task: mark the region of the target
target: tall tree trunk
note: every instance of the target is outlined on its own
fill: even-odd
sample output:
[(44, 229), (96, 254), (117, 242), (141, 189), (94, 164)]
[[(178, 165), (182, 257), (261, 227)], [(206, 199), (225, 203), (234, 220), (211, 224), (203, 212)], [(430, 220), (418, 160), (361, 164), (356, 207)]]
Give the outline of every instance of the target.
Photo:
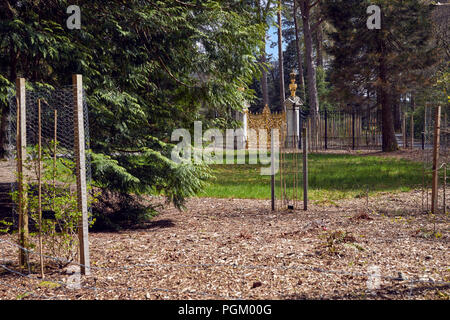
[[(268, 86), (267, 77), (267, 72), (264, 66), (267, 60), (266, 59), (266, 32), (265, 32), (262, 39), (263, 43), (261, 50), (261, 55), (260, 59), (261, 65), (261, 89), (262, 93), (263, 107), (264, 107), (269, 104)], [(265, 16), (263, 7), (264, 7), (261, 1), (259, 1), (259, 19), (261, 23), (265, 20)]]
[(305, 85), (304, 75), (303, 62), (303, 56), (300, 43), (299, 29), (297, 15), (298, 9), (297, 0), (294, 0), (294, 7), (293, 14), (294, 18), (295, 34), (296, 39), (295, 40), (296, 44), (298, 69), (299, 74), (300, 98), (304, 101), (306, 100)]
[(320, 25), (317, 27), (316, 38), (316, 53), (317, 51), (316, 59), (316, 63), (318, 67), (323, 67), (324, 64), (323, 59), (323, 32), (322, 25)]
[(382, 148), (383, 152), (390, 152), (398, 150), (398, 145), (396, 139), (394, 127), (394, 121), (392, 109), (392, 105), (390, 92), (388, 92), (387, 65), (385, 53), (383, 40), (381, 40), (381, 48), (380, 52), (379, 65), (379, 78), (381, 83), (379, 89), (379, 101), (381, 106), (382, 112)]
[[(267, 76), (267, 72), (265, 68), (265, 66), (261, 66), (262, 73), (261, 80), (261, 86), (263, 102), (263, 106), (267, 105), (269, 104), (268, 85)], [(266, 59), (266, 55), (265, 51), (261, 53), (261, 59), (260, 57), (261, 64), (265, 64), (267, 60)], [(264, 39), (264, 50), (266, 42)]]
[(280, 87), (280, 110), (284, 110), (285, 94), (284, 64), (283, 57), (283, 51), (282, 44), (283, 40), (282, 35), (282, 26), (281, 5), (281, 0), (278, 4), (278, 51), (279, 65)]
[(317, 88), (316, 77), (316, 67), (313, 58), (313, 45), (311, 28), (310, 21), (310, 12), (311, 14), (310, 0), (300, 0), (300, 7), (302, 15), (303, 25), (304, 40), (305, 44), (306, 58), (307, 78), (309, 101), (309, 107), (313, 117), (317, 117), (319, 110), (319, 105)]

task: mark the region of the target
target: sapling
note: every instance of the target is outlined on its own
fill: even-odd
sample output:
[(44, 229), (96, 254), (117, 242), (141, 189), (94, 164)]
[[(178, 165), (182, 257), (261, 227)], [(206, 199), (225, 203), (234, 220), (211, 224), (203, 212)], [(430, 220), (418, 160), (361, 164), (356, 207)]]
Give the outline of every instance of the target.
[[(43, 151), (42, 160), (42, 176), (41, 180), (42, 188), (41, 199), (40, 203), (43, 214), (42, 218), (41, 233), (44, 248), (48, 255), (57, 259), (50, 260), (62, 268), (74, 260), (78, 253), (78, 228), (81, 217), (81, 213), (78, 209), (74, 174), (75, 164), (71, 159), (54, 157), (54, 155)], [(37, 178), (39, 163), (36, 157), (36, 148), (30, 148), (30, 153), (31, 157), (25, 161), (24, 167), (28, 173), (24, 178), (24, 188), (28, 194), (27, 203), (31, 218), (33, 221), (37, 222), (39, 218), (39, 201), (37, 191)], [(88, 185), (88, 205), (92, 205), (96, 200), (96, 195), (92, 193), (92, 187)], [(13, 202), (18, 203), (18, 190), (12, 193)], [(95, 219), (90, 219), (90, 226), (94, 225)], [(52, 140), (50, 150), (54, 149), (54, 143)]]

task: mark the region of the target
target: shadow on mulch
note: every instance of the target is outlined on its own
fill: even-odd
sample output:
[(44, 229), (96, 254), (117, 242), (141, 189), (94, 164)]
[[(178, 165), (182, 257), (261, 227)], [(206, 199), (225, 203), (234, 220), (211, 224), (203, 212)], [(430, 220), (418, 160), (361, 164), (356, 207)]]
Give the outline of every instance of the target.
[[(397, 299), (399, 296), (404, 298), (413, 299), (422, 295), (426, 292), (435, 293), (437, 298), (440, 292), (450, 289), (450, 284), (443, 284), (423, 283), (414, 285), (409, 288), (406, 283), (399, 288), (399, 284), (390, 285), (375, 291), (373, 295), (364, 290), (359, 290), (356, 292), (321, 296), (321, 300), (348, 300), (375, 299), (390, 300)], [(291, 294), (282, 296), (281, 299), (286, 300), (316, 300), (317, 298), (308, 296), (304, 294)], [(448, 299), (448, 296), (440, 296), (439, 299)]]
[(136, 230), (137, 229), (143, 230), (141, 229), (162, 229), (171, 228), (176, 226), (172, 219), (161, 219), (163, 220), (151, 221), (140, 226), (139, 225), (132, 228), (132, 229)]
[(160, 220), (153, 221), (151, 220), (139, 223), (135, 222), (123, 222), (117, 223), (110, 225), (98, 224), (94, 224), (94, 228), (89, 231), (92, 233), (118, 232), (117, 233), (135, 230), (148, 230), (150, 231), (164, 229), (168, 228), (172, 228), (176, 226), (172, 219), (164, 219)]

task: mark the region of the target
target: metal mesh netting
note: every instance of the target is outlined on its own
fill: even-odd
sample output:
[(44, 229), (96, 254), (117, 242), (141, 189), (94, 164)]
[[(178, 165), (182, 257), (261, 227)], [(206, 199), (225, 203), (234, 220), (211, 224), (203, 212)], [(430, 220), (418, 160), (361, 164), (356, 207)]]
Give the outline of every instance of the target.
[(278, 210), (284, 210), (288, 209), (293, 210), (298, 210), (302, 208), (303, 186), (303, 165), (302, 158), (304, 149), (299, 149), (299, 137), (294, 135), (295, 136), (288, 137), (288, 133), (286, 122), (281, 131), (280, 141), (279, 168), (278, 180), (276, 183), (276, 189), (278, 189), (276, 193), (277, 205)]
[[(423, 188), (422, 211), (429, 211), (431, 207), (431, 192), (432, 184), (433, 162), (433, 153), (436, 119), (436, 108), (434, 107), (426, 106), (424, 113), (424, 126), (422, 148), (423, 146)], [(439, 149), (439, 159), (437, 166), (439, 177), (439, 191), (437, 194), (438, 202), (437, 212), (446, 212), (450, 203), (450, 199), (448, 190), (447, 183), (444, 179), (448, 180), (444, 175), (444, 167), (447, 166), (449, 158), (449, 143), (448, 110), (447, 108), (443, 108), (441, 114)]]
[[(41, 130), (42, 152), (53, 156), (56, 145), (56, 159), (66, 159), (75, 162), (74, 153), (74, 86), (66, 86), (55, 90), (45, 90), (39, 89), (26, 91), (26, 133), (27, 155), (28, 159), (36, 158), (34, 147), (38, 145), (38, 105), (40, 100), (41, 110)], [(17, 127), (17, 101), (15, 96), (9, 96), (9, 115), (7, 155), (9, 161), (15, 163), (16, 159)], [(88, 110), (84, 92), (83, 93), (83, 107), (85, 139), (85, 150), (89, 150), (89, 133)], [(86, 180), (88, 184), (91, 182), (91, 164), (89, 153), (86, 153)], [(18, 219), (15, 207), (13, 205), (12, 216), (13, 223), (16, 227)], [(17, 190), (17, 184), (15, 181), (11, 186), (12, 191)]]

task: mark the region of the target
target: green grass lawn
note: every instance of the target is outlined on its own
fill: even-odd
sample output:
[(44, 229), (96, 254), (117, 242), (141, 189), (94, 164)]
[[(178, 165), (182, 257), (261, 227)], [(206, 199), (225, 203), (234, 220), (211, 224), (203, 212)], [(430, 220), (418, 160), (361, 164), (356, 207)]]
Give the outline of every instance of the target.
[[(309, 191), (310, 199), (323, 202), (348, 198), (365, 196), (368, 187), (370, 195), (380, 192), (390, 192), (409, 191), (422, 185), (422, 165), (416, 162), (372, 156), (359, 156), (328, 154), (310, 154), (309, 159)], [(270, 199), (270, 177), (260, 175), (261, 165), (211, 165), (215, 179), (210, 180), (210, 184), (200, 196), (205, 197), (255, 199)], [(279, 182), (277, 177), (276, 194), (279, 198)], [(300, 169), (299, 177), (299, 184), (301, 189), (302, 184), (301, 180), (302, 174)], [(301, 154), (300, 156), (300, 167), (301, 169)]]

